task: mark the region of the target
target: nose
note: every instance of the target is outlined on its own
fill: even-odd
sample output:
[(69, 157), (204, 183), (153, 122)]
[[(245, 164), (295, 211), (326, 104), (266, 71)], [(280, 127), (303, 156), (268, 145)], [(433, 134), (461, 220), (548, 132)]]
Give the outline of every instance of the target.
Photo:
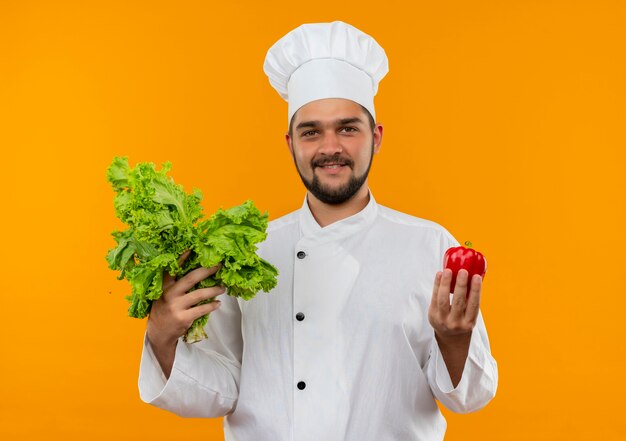
[(343, 149), (340, 138), (337, 133), (333, 130), (325, 133), (322, 139), (321, 144), (318, 151), (321, 154), (332, 156), (333, 155), (342, 152)]

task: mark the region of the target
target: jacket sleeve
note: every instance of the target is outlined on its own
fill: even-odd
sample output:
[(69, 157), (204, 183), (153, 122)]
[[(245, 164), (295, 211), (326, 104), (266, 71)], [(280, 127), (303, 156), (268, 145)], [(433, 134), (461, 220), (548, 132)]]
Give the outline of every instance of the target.
[(237, 299), (224, 294), (218, 297), (222, 302), (222, 306), (210, 315), (206, 328), (208, 339), (192, 344), (185, 343), (180, 338), (177, 344), (174, 363), (169, 379), (166, 379), (145, 336), (144, 340), (138, 384), (141, 399), (145, 402), (184, 417), (221, 417), (232, 412), (237, 404), (243, 344), (241, 333), (241, 314)]
[(454, 412), (461, 413), (467, 413), (479, 410), (483, 407), (495, 396), (498, 382), (498, 373), (497, 364), (490, 352), (490, 347), (482, 315), (479, 313), (476, 325), (473, 330), (467, 359), (464, 368), (461, 379), (456, 388), (452, 384), (451, 379), (441, 352), (433, 334), (430, 356), (425, 368), (427, 378), (434, 395), (445, 407)]

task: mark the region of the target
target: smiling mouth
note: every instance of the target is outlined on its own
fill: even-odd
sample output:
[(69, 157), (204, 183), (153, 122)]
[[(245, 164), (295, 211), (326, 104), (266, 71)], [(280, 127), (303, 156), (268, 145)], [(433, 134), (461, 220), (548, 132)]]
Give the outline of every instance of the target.
[[(335, 176), (333, 177), (344, 176), (350, 169), (350, 164), (340, 163), (326, 163), (328, 164), (323, 164), (315, 166), (314, 173), (319, 176), (323, 175), (324, 176)], [(315, 169), (320, 169), (316, 173)]]
[(340, 161), (334, 160), (336, 161), (330, 161), (315, 163), (313, 164), (313, 168), (320, 168), (329, 170), (342, 168), (343, 167), (352, 167), (352, 163), (349, 161)]
[(318, 167), (329, 169), (336, 169), (344, 166), (347, 164), (325, 164), (327, 165), (322, 165)]

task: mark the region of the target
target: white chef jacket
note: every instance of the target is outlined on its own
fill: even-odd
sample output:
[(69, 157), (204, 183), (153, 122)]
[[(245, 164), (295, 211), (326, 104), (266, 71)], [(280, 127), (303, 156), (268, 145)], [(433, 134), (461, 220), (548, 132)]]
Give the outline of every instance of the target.
[(379, 206), (371, 195), (369, 203), (361, 212), (323, 228), (313, 218), (306, 200), (301, 209), (269, 223), (267, 240), (260, 245), (259, 254), (280, 269), (278, 286), (269, 293), (260, 292), (250, 302), (222, 295), (222, 307), (211, 315), (207, 325), (208, 339), (192, 345), (179, 340), (170, 377), (166, 380), (145, 338), (139, 377), (140, 397), (147, 402), (185, 417), (224, 417), (225, 441), (410, 441), (443, 439), (446, 425), (434, 398), (454, 412), (470, 412), (482, 408), (496, 393), (498, 375), (481, 314), (473, 331), (468, 356), (460, 383), (454, 388), (427, 317), (436, 272), (442, 269), (444, 251), (459, 243), (440, 225)]

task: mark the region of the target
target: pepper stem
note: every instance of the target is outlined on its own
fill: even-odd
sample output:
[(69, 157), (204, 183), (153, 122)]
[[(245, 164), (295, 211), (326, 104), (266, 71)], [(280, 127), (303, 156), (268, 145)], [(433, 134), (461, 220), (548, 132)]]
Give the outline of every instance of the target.
[(472, 243), (470, 241), (466, 241), (465, 244), (466, 247), (471, 248), (472, 248)]

